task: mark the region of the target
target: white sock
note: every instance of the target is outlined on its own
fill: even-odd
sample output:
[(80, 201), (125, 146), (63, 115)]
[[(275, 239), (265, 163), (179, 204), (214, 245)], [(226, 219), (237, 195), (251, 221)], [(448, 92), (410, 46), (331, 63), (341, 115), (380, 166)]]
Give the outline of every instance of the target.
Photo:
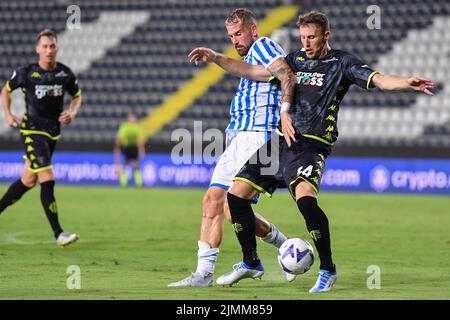
[(219, 252), (219, 248), (211, 248), (208, 243), (202, 241), (198, 241), (198, 263), (196, 272), (205, 277), (209, 273), (214, 274), (216, 264)]
[(287, 240), (287, 237), (280, 231), (279, 231), (277, 227), (271, 223), (271, 232), (264, 237), (260, 239), (265, 242), (273, 245), (277, 248), (280, 248), (283, 243)]

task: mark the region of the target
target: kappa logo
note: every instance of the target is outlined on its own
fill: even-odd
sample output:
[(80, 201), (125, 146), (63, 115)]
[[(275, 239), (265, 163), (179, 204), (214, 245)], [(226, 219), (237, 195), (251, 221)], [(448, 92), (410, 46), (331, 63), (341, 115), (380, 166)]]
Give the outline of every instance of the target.
[(67, 72), (66, 74), (63, 70), (61, 71), (54, 76), (56, 77), (67, 77), (68, 76)]
[(315, 67), (318, 66), (319, 62), (320, 61), (314, 60), (310, 60), (308, 61), (307, 62), (307, 68), (311, 70)]
[(323, 63), (327, 63), (335, 61), (337, 61), (339, 60), (335, 57), (332, 58), (324, 60), (322, 60)]
[(311, 238), (315, 241), (319, 240), (318, 239), (322, 238), (321, 232), (318, 230), (311, 230), (310, 233)]
[(234, 228), (235, 233), (239, 233), (239, 232), (243, 231), (243, 229), (242, 225), (238, 223), (234, 223), (233, 225), (232, 223), (233, 230)]

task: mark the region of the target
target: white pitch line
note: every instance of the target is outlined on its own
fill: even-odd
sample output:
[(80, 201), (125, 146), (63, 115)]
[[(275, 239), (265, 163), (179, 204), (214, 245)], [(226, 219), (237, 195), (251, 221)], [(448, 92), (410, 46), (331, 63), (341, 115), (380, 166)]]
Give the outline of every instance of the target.
[(8, 234), (5, 237), (5, 241), (9, 243), (18, 244), (22, 245), (27, 243), (21, 240), (16, 239), (17, 236), (26, 232), (23, 231), (21, 232), (19, 232)]

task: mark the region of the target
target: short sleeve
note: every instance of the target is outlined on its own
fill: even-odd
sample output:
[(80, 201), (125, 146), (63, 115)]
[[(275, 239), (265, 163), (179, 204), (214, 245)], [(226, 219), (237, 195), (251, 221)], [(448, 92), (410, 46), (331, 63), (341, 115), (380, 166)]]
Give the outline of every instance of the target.
[(353, 83), (362, 88), (367, 89), (375, 87), (371, 83), (373, 76), (378, 73), (371, 68), (366, 64), (362, 62), (359, 58), (350, 54), (347, 54), (344, 59), (344, 71), (345, 77), (349, 82)]
[(27, 74), (26, 68), (19, 68), (21, 69), (14, 70), (14, 71), (11, 77), (6, 83), (6, 87), (9, 92), (11, 92), (20, 87), (23, 88), (26, 86), (26, 82)]
[(67, 84), (67, 91), (72, 97), (76, 97), (81, 95), (81, 91), (78, 85), (78, 81), (76, 77), (72, 71), (70, 71), (70, 75), (69, 80)]
[(294, 62), (295, 56), (294, 52), (290, 53), (285, 57), (285, 60), (290, 67), (294, 70), (295, 66)]
[(264, 37), (259, 40), (255, 42), (252, 48), (253, 52), (253, 58), (267, 69), (274, 61), (281, 57), (285, 57), (286, 54), (279, 44), (268, 38)]

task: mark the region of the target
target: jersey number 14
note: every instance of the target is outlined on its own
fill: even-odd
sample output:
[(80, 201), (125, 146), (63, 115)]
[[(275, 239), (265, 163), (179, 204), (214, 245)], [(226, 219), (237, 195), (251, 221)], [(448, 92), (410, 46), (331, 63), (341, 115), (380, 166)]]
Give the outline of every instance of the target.
[(303, 169), (304, 167), (302, 166), (298, 168), (297, 175), (301, 175), (307, 177), (308, 177), (312, 174), (313, 168), (312, 164), (311, 166), (310, 164), (309, 166), (304, 169)]

